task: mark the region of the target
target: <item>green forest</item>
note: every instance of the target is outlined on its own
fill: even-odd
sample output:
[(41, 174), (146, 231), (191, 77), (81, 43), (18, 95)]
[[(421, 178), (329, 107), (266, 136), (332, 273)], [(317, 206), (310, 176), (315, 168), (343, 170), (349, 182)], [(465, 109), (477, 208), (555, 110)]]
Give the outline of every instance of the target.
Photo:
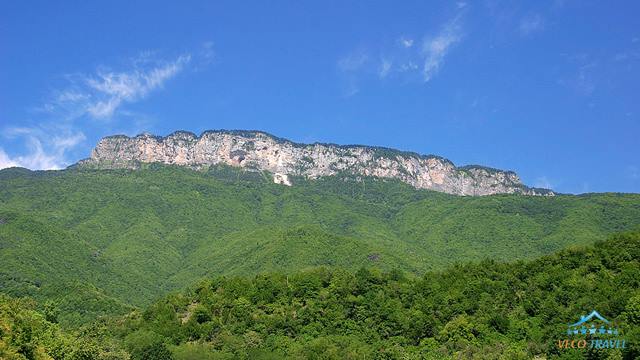
[[(105, 317), (70, 332), (63, 332), (50, 308), (40, 312), (32, 301), (0, 297), (0, 355), (4, 359), (59, 359), (457, 359), (637, 359), (640, 355), (640, 232), (619, 234), (589, 247), (568, 249), (536, 260), (505, 263), (492, 260), (456, 265), (444, 271), (430, 271), (419, 277), (399, 271), (384, 272), (374, 268), (361, 268), (355, 271), (325, 267), (288, 274), (270, 273), (251, 276), (220, 276), (202, 280), (183, 291), (172, 293), (141, 311), (137, 309), (122, 317)], [(595, 308), (619, 324), (626, 343), (625, 349), (560, 349), (556, 341), (565, 337), (566, 327), (586, 310)]]
[[(274, 184), (270, 174), (219, 167), (197, 170), (152, 164), (138, 170), (101, 170), (74, 168), (61, 171), (31, 171), (15, 167), (0, 171), (0, 358), (14, 359), (421, 359), (636, 358), (640, 307), (640, 195), (615, 193), (550, 196), (497, 195), (481, 197), (464, 197), (413, 188), (398, 181), (352, 177), (346, 174), (314, 180), (295, 178), (293, 187)], [(626, 349), (594, 351), (558, 349), (554, 341), (565, 335), (566, 325), (595, 309), (625, 327)]]

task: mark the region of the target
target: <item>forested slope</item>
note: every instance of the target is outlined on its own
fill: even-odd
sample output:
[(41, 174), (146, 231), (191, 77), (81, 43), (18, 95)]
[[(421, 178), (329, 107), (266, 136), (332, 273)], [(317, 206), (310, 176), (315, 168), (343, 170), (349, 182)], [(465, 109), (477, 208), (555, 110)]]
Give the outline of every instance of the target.
[(592, 194), (577, 196), (540, 197), (509, 195), (478, 197), (461, 197), (413, 188), (400, 182), (335, 176), (312, 181), (297, 178), (293, 187), (273, 184), (268, 175), (221, 167), (198, 171), (177, 167), (152, 165), (140, 170), (79, 170), (36, 172), (16, 168), (0, 170), (0, 291), (16, 296), (28, 295), (40, 300), (49, 300), (62, 313), (60, 321), (66, 324), (87, 322), (102, 314), (126, 313), (133, 306), (143, 306), (172, 290), (181, 288), (204, 276), (221, 275), (249, 275), (267, 271), (290, 272), (321, 266), (335, 266), (353, 270), (363, 266), (389, 270), (398, 269), (417, 275), (461, 262), (491, 259), (507, 260), (530, 259), (573, 245), (589, 244), (614, 232), (637, 228), (640, 223), (640, 194)]
[[(186, 290), (169, 295), (142, 311), (135, 311), (123, 317), (105, 319), (69, 333), (61, 333), (50, 313), (38, 314), (28, 302), (0, 297), (0, 357), (13, 353), (17, 359), (31, 351), (67, 359), (121, 359), (130, 354), (132, 360), (255, 359), (374, 359), (636, 359), (640, 354), (640, 232), (617, 235), (592, 247), (568, 249), (536, 260), (504, 263), (491, 260), (454, 266), (444, 271), (429, 272), (419, 277), (397, 271), (386, 272), (365, 268), (354, 271), (334, 268), (320, 268), (288, 274), (272, 273), (248, 277), (215, 277), (200, 281)], [(567, 325), (595, 309), (608, 318), (621, 332), (613, 337), (626, 340), (624, 349), (559, 349), (558, 340), (567, 339)]]

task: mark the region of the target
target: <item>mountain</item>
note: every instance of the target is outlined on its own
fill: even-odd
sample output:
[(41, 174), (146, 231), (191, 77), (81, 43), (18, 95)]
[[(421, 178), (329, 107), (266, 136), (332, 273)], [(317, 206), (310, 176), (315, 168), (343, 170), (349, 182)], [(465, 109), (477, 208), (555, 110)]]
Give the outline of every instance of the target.
[(359, 176), (369, 176), (399, 180), (419, 189), (428, 189), (458, 195), (486, 195), (504, 193), (514, 193), (530, 195), (555, 195), (551, 190), (526, 187), (514, 172), (500, 170), (474, 165), (457, 167), (449, 160), (433, 155), (422, 155), (385, 148), (354, 145), (346, 146), (331, 144), (299, 144), (258, 131), (205, 131), (200, 137), (190, 132), (178, 131), (166, 137), (161, 137), (145, 134), (134, 137), (119, 135), (106, 137), (100, 140), (88, 159), (80, 162), (80, 166), (100, 168), (137, 168), (143, 163), (157, 163), (183, 165), (198, 168), (221, 164), (261, 171), (268, 171), (276, 183), (292, 185), (294, 177), (299, 176), (311, 179), (344, 173)]
[(399, 269), (413, 274), (442, 269), (460, 262), (494, 259), (509, 261), (534, 258), (569, 246), (590, 244), (615, 232), (640, 227), (640, 194), (600, 194), (541, 196), (509, 194), (473, 197), (453, 195), (415, 188), (399, 180), (368, 177), (361, 178), (326, 176), (311, 180), (302, 177), (294, 178), (295, 186), (276, 185), (268, 174), (220, 164), (196, 171), (184, 166), (141, 163), (137, 169), (91, 169), (80, 167), (59, 171), (33, 171), (17, 168), (0, 170), (0, 291), (13, 296), (30, 296), (42, 301), (50, 301), (60, 313), (60, 323), (70, 324), (90, 321), (100, 315), (129, 312), (132, 307), (143, 306), (171, 291), (183, 288), (203, 276), (224, 275), (249, 275), (273, 271), (288, 273), (320, 266), (338, 267), (353, 270), (364, 266), (388, 270)]

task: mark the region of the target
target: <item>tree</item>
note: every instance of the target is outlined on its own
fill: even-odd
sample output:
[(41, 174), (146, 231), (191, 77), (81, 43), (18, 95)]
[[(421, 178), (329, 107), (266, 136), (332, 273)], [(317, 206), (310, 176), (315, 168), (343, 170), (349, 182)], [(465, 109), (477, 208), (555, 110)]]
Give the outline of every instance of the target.
[(173, 354), (169, 350), (163, 342), (157, 342), (150, 345), (143, 347), (132, 353), (132, 359), (137, 360), (173, 360), (174, 358)]

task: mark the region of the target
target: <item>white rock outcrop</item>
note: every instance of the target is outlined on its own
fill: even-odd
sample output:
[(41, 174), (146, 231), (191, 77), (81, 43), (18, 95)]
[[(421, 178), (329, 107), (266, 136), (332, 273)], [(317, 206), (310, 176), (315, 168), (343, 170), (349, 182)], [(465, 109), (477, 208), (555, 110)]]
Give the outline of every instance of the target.
[(274, 174), (274, 182), (291, 186), (290, 176), (303, 176), (311, 179), (341, 174), (397, 179), (420, 189), (429, 189), (459, 195), (486, 195), (502, 193), (517, 193), (531, 195), (553, 195), (553, 191), (526, 187), (514, 172), (475, 166), (456, 167), (452, 162), (441, 157), (431, 155), (427, 156), (385, 148), (355, 145), (346, 146), (330, 144), (299, 144), (258, 131), (205, 131), (200, 137), (190, 132), (178, 131), (164, 138), (146, 134), (131, 137), (120, 135), (106, 137), (100, 140), (88, 159), (81, 161), (79, 165), (103, 168), (137, 168), (142, 163), (157, 163), (183, 165), (198, 168), (210, 165), (221, 164), (255, 170), (267, 171)]

